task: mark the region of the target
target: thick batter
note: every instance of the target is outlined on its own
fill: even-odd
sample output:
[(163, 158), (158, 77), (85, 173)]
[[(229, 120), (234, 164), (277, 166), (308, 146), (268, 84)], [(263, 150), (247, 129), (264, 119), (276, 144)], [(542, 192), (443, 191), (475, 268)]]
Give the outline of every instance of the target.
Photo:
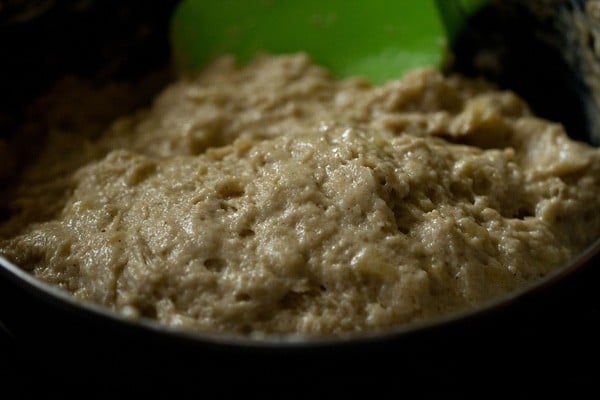
[[(39, 278), (73, 293), (76, 298), (104, 305), (133, 318), (141, 316), (186, 329), (254, 334), (291, 333), (318, 335), (380, 330), (481, 304), (539, 279), (569, 260), (600, 235), (600, 150), (570, 140), (560, 125), (536, 118), (519, 97), (480, 81), (445, 76), (434, 70), (419, 70), (377, 88), (360, 79), (336, 80), (302, 54), (276, 57), (264, 55), (243, 68), (223, 57), (192, 79), (181, 79), (163, 90), (150, 108), (118, 120), (98, 138), (93, 135), (94, 118), (53, 125), (45, 150), (23, 175), (9, 202), (10, 216), (0, 227), (0, 252)], [(56, 112), (68, 116), (63, 104)]]

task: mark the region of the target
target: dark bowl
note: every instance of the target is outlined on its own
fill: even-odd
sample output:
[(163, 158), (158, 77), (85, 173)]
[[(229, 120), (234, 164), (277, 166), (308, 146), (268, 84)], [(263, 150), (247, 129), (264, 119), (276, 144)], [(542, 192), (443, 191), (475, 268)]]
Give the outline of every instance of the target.
[[(268, 392), (277, 392), (284, 383), (297, 394), (312, 395), (319, 383), (338, 394), (351, 392), (358, 385), (369, 385), (373, 390), (399, 394), (413, 388), (423, 393), (467, 393), (475, 382), (497, 388), (523, 386), (537, 389), (536, 379), (584, 387), (599, 370), (585, 367), (587, 357), (596, 364), (600, 304), (594, 292), (598, 276), (600, 240), (592, 244), (585, 252), (536, 284), (481, 307), (390, 331), (349, 338), (302, 340), (289, 339), (260, 341), (225, 335), (191, 334), (169, 329), (151, 321), (131, 321), (100, 308), (75, 302), (67, 295), (39, 281), (0, 257), (0, 342), (6, 355), (0, 365), (11, 372), (6, 382), (17, 383), (24, 394), (41, 386), (49, 393), (67, 393), (82, 386), (95, 387), (95, 394), (119, 392), (150, 394), (173, 392), (199, 395), (211, 387), (225, 394), (235, 390), (260, 386)], [(168, 18), (177, 2), (109, 1), (42, 1), (0, 1), (0, 51), (2, 61), (0, 80), (0, 131), (7, 140), (18, 140), (13, 131), (25, 119), (24, 110), (30, 100), (65, 74), (74, 74), (99, 82), (110, 80), (129, 80), (153, 70), (169, 69)], [(555, 11), (543, 16), (514, 0), (489, 7), (474, 18), (456, 48), (457, 62), (452, 67), (461, 73), (484, 76), (523, 95), (540, 115), (564, 124), (577, 138), (597, 145), (594, 93), (581, 56), (571, 55), (574, 47), (567, 29), (555, 23), (568, 13), (583, 12), (586, 1), (546, 1)], [(492, 66), (481, 62), (482, 53), (499, 61)]]

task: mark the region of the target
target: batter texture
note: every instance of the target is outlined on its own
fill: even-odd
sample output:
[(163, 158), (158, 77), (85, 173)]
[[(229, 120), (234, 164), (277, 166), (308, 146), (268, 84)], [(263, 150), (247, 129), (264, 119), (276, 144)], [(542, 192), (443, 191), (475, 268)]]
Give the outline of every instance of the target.
[(229, 57), (220, 58), (195, 77), (181, 79), (167, 86), (148, 109), (118, 119), (99, 136), (91, 133), (94, 121), (73, 115), (74, 123), (64, 124), (70, 109), (57, 107), (63, 123), (53, 125), (44, 152), (27, 168), (6, 204), (11, 214), (0, 226), (0, 252), (37, 277), (72, 293), (76, 298), (109, 307), (129, 317), (150, 317), (168, 325), (199, 331), (262, 334), (330, 335), (383, 330), (482, 304), (538, 280), (573, 257), (600, 235), (600, 150), (570, 140), (560, 125), (536, 117), (517, 95), (484, 82), (424, 69), (378, 87), (358, 78), (337, 80), (303, 54), (280, 56), (263, 55), (242, 68)]

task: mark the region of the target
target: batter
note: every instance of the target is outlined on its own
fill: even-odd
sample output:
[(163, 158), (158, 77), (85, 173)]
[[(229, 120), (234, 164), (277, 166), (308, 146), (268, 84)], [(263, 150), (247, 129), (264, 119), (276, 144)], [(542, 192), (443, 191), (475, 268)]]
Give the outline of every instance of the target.
[[(50, 135), (41, 155), (27, 168), (6, 205), (11, 215), (0, 224), (0, 252), (37, 277), (72, 293), (78, 299), (103, 305), (131, 318), (148, 317), (174, 327), (198, 331), (238, 333), (244, 335), (295, 334), (315, 336), (378, 331), (479, 305), (536, 281), (575, 256), (600, 235), (600, 150), (570, 140), (561, 125), (535, 117), (521, 98), (486, 83), (423, 68), (379, 87), (359, 78), (337, 80), (303, 54), (280, 56), (264, 55), (241, 67), (228, 57), (220, 58), (194, 78), (183, 78), (166, 87), (149, 108), (116, 120), (98, 136), (93, 113), (85, 118), (62, 105), (51, 112), (63, 116), (61, 124), (49, 122)], [(59, 86), (50, 99), (65, 92)]]

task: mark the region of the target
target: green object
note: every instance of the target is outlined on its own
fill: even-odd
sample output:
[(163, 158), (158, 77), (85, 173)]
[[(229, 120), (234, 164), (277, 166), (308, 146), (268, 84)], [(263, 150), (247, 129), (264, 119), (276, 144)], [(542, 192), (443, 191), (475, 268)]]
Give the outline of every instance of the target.
[(196, 70), (216, 56), (226, 53), (235, 55), (240, 62), (248, 61), (261, 51), (276, 54), (305, 51), (314, 61), (327, 67), (338, 77), (362, 76), (376, 83), (399, 77), (412, 68), (427, 66), (441, 67), (446, 60), (452, 42), (460, 32), (467, 18), (489, 0), (243, 0), (183, 0), (176, 9), (171, 22), (171, 40), (176, 64), (184, 71)]

